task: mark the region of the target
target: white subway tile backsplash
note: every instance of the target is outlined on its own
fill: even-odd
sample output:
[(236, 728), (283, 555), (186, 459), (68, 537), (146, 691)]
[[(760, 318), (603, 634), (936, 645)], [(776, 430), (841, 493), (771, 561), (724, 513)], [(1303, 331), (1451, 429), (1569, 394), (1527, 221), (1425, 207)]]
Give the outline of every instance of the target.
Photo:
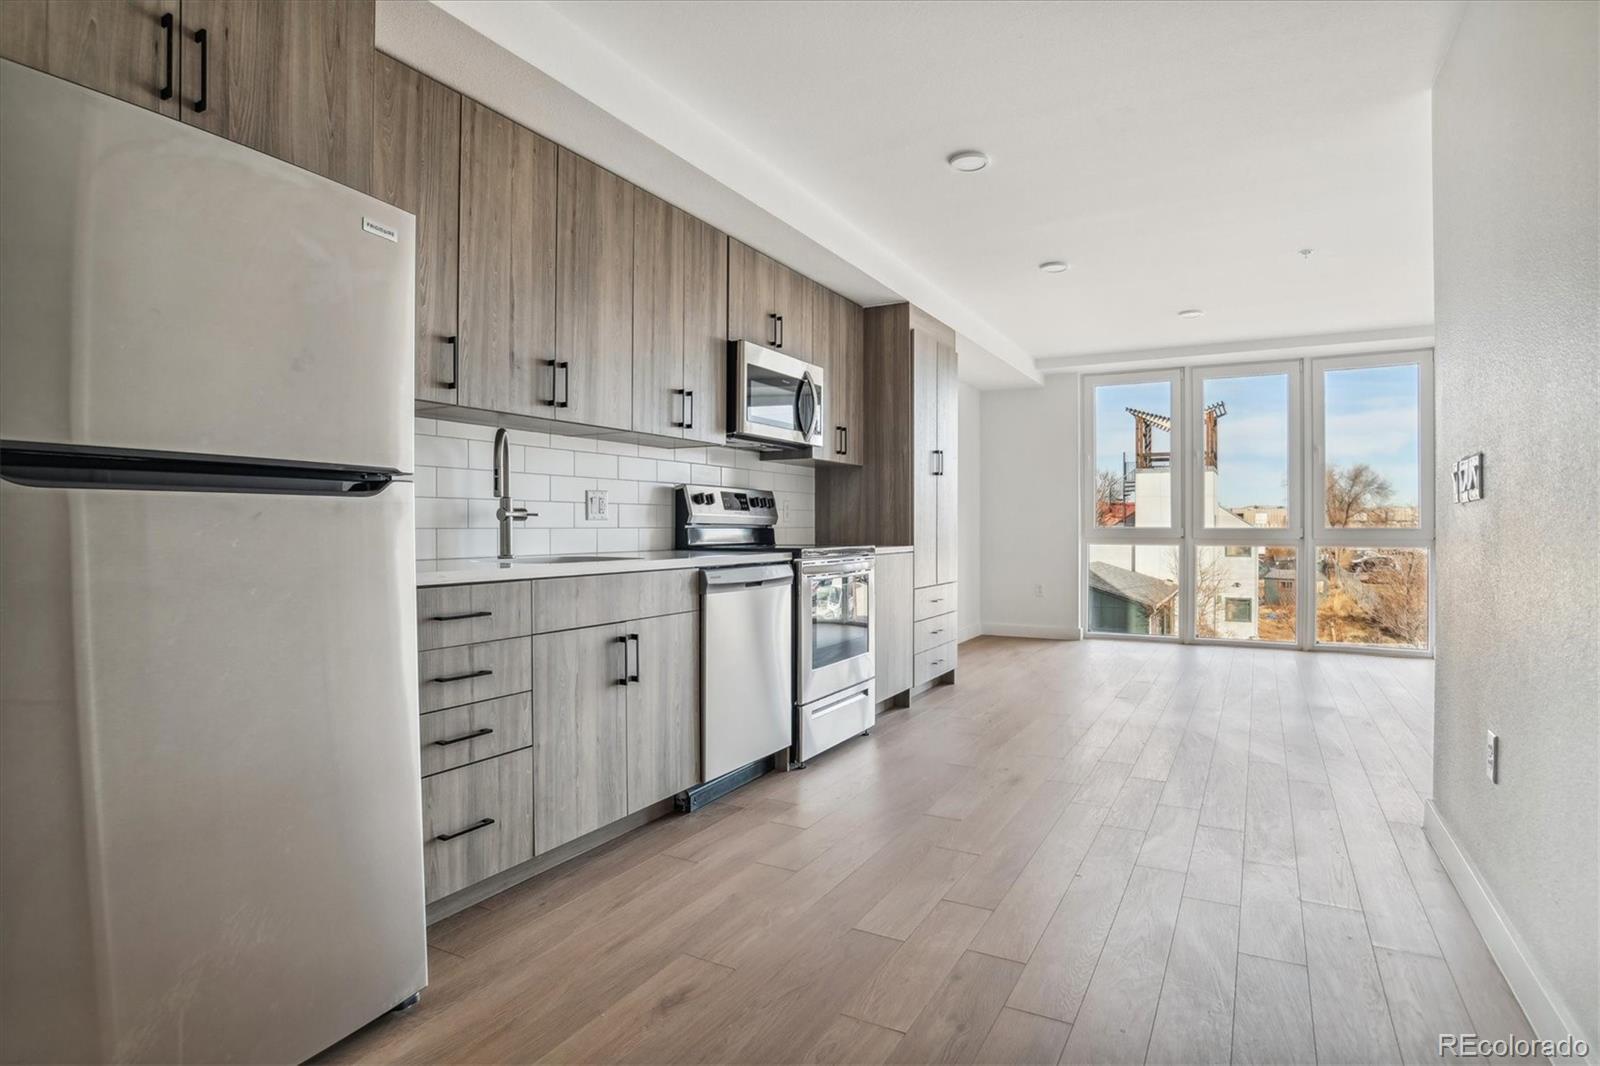
[(572, 475), (574, 468), (574, 453), (567, 450), (561, 450), (551, 447), (527, 447), (525, 451), (524, 467), (527, 472), (549, 474)]
[(616, 477), (629, 480), (656, 480), (657, 464), (656, 460), (633, 457), (619, 457)]
[(618, 457), (614, 455), (594, 453), (575, 453), (574, 458), (574, 474), (578, 477), (615, 479), (618, 475)]
[[(673, 547), (673, 490), (678, 483), (693, 482), (772, 490), (780, 503), (779, 541), (809, 544), (814, 538), (814, 478), (810, 468), (762, 463), (757, 452), (719, 447), (674, 449), (515, 430), (510, 432), (510, 491), (514, 502), (537, 514), (512, 527), (513, 552), (524, 555), (667, 550)], [(492, 556), (497, 549), (497, 537), (492, 478), (494, 428), (426, 418), (416, 421), (417, 559)], [(584, 492), (598, 488), (608, 493), (608, 518), (603, 522), (585, 521)]]

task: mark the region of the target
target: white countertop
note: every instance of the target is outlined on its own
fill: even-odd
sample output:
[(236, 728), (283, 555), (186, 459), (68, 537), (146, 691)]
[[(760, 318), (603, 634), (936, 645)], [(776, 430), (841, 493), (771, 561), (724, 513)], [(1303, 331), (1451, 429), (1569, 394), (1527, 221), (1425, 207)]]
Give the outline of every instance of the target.
[(611, 574), (669, 569), (706, 568), (791, 562), (792, 553), (779, 551), (767, 552), (745, 551), (730, 552), (662, 550), (566, 559), (558, 562), (535, 556), (503, 561), (495, 558), (425, 560), (417, 562), (417, 586), (422, 587), (502, 581)]

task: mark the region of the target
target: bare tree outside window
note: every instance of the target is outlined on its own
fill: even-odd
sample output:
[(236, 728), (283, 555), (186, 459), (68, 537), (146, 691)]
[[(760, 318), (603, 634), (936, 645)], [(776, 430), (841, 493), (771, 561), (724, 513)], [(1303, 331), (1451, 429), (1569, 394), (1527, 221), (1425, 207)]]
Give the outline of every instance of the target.
[(1103, 527), (1121, 524), (1122, 520), (1123, 487), (1120, 477), (1109, 471), (1102, 470), (1097, 473), (1095, 485), (1096, 524)]
[(1325, 477), (1325, 498), (1326, 520), (1330, 527), (1389, 525), (1385, 509), (1394, 494), (1390, 481), (1367, 463), (1355, 463), (1345, 467), (1329, 465)]

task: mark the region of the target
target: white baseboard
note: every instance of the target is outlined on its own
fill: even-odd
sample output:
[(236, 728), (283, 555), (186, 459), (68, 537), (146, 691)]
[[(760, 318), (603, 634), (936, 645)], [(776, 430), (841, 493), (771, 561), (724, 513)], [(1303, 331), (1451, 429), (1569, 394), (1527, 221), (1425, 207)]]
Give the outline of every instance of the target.
[(1068, 640), (1076, 640), (1081, 638), (1081, 631), (1075, 626), (1047, 626), (984, 621), (981, 627), (981, 634), (988, 635), (1043, 639)]
[[(1600, 1064), (1600, 1050), (1593, 1035), (1584, 1031), (1557, 991), (1544, 979), (1522, 939), (1472, 861), (1460, 847), (1430, 798), (1425, 805), (1424, 831), (1534, 1031), (1539, 1038), (1555, 1041), (1568, 1036), (1582, 1038), (1589, 1046), (1588, 1058), (1552, 1058), (1552, 1062)], [(1480, 1034), (1497, 1038), (1503, 1034)]]

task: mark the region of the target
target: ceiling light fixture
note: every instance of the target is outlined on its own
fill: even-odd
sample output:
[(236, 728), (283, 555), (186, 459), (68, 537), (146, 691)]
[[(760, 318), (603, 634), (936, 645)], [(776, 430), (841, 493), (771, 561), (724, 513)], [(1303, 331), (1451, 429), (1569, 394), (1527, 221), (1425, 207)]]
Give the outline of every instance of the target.
[(1188, 308), (1177, 312), (1179, 318), (1197, 318), (1203, 316), (1205, 312), (1201, 309), (1197, 308)]
[(947, 158), (947, 163), (953, 170), (964, 173), (970, 173), (980, 171), (986, 168), (990, 162), (989, 157), (981, 151), (969, 149), (955, 152)]
[(1303, 260), (1307, 260), (1311, 257), (1315, 250), (1312, 248), (1306, 247), (1298, 250), (1298, 254), (1302, 257)]
[(1062, 273), (1070, 269), (1070, 264), (1064, 261), (1058, 260), (1047, 260), (1039, 264), (1038, 269), (1043, 272), (1053, 274), (1057, 274)]

